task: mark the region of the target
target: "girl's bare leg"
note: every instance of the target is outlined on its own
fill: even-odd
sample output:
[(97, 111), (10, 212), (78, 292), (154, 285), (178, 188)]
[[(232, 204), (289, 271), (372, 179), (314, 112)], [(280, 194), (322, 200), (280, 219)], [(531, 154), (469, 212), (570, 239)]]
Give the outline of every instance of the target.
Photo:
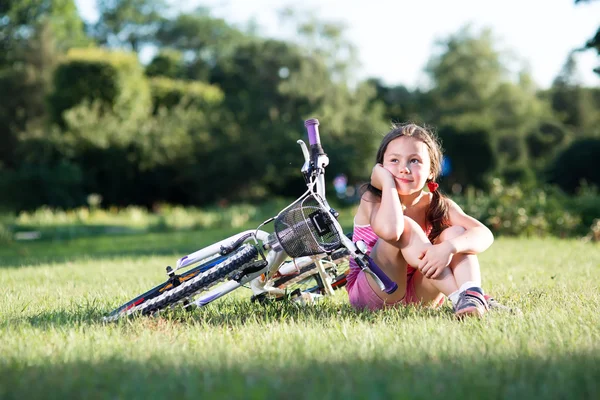
[[(469, 282), (473, 282), (477, 286), (481, 287), (481, 277), (479, 261), (476, 255), (472, 254), (455, 254), (449, 264), (459, 289), (462, 284)], [(442, 232), (436, 242), (439, 243), (459, 236), (465, 232), (464, 228), (460, 226), (451, 226)]]
[(381, 239), (379, 239), (371, 251), (371, 256), (373, 260), (388, 277), (398, 285), (398, 289), (393, 294), (388, 294), (382, 291), (372, 277), (368, 273), (366, 276), (368, 283), (381, 299), (390, 304), (395, 303), (405, 298), (407, 281), (406, 279), (407, 271), (407, 263), (398, 247)]
[[(425, 233), (415, 221), (409, 218), (405, 218), (405, 225), (405, 230), (402, 237), (407, 240), (406, 246), (402, 249), (402, 253), (409, 264), (416, 267), (420, 261), (420, 258), (426, 248), (433, 245), (429, 241)], [(457, 283), (450, 268), (445, 268), (437, 279), (429, 279), (430, 283), (425, 286), (426, 293), (422, 293), (424, 301), (432, 300), (438, 297), (440, 292), (446, 295), (448, 295), (459, 289)], [(414, 276), (423, 275), (417, 270)], [(403, 235), (407, 235), (406, 239)], [(408, 231), (406, 227), (409, 226)]]
[[(398, 284), (398, 290), (389, 295), (381, 291), (371, 276), (367, 275), (367, 279), (370, 285), (380, 298), (387, 303), (394, 303), (403, 299), (406, 295), (407, 275), (407, 265), (416, 266), (424, 249), (432, 245), (421, 228), (412, 218), (404, 217), (404, 231), (399, 241), (394, 243), (378, 240), (371, 253), (371, 257), (377, 264), (392, 280)], [(457, 290), (457, 284), (450, 269), (447, 268), (439, 278), (425, 283), (416, 282), (415, 289), (417, 295), (424, 303), (438, 299), (441, 292), (447, 295)], [(417, 291), (417, 286), (423, 286), (422, 290)], [(415, 277), (421, 273), (417, 270)]]
[[(481, 286), (481, 277), (479, 263), (476, 255), (460, 254), (455, 254), (450, 263), (449, 268), (444, 270), (444, 273), (449, 273), (455, 281), (454, 289), (450, 292), (446, 292), (439, 287), (439, 280), (445, 278), (432, 279), (426, 278), (418, 270), (413, 277), (415, 288), (415, 294), (425, 302), (432, 298), (437, 289), (446, 295), (448, 295), (456, 291), (466, 282), (472, 282), (477, 286)], [(452, 226), (445, 229), (435, 241), (436, 244), (456, 237), (464, 233), (465, 229), (459, 226)]]

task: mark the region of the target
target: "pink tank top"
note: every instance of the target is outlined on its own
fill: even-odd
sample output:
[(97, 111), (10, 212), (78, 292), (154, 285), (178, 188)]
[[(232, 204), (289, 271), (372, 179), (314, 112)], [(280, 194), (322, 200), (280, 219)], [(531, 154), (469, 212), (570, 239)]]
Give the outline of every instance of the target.
[[(373, 230), (370, 225), (356, 225), (355, 223), (353, 231), (353, 236), (352, 240), (355, 242), (361, 239), (366, 244), (367, 248), (367, 254), (370, 254), (371, 251), (378, 239), (378, 237)], [(349, 271), (347, 277), (347, 288), (350, 289), (354, 284), (359, 273), (361, 269), (352, 257), (349, 262)]]

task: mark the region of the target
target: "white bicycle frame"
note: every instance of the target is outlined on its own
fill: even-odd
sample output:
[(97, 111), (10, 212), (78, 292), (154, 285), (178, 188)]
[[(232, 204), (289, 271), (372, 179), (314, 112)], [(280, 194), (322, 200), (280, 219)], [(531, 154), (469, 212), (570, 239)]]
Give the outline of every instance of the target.
[[(348, 252), (348, 257), (354, 260), (363, 271), (371, 275), (383, 292), (392, 293), (399, 287), (376, 264), (368, 255), (366, 243), (360, 241), (354, 242), (345, 235), (337, 219), (337, 213), (328, 205), (325, 194), (325, 167), (330, 163), (321, 146), (318, 131), (318, 119), (305, 120), (312, 155), (303, 140), (298, 140), (305, 160), (302, 170), (308, 190), (295, 201), (279, 212), (277, 216), (264, 222), (255, 230), (248, 230), (229, 237), (179, 259), (174, 270), (167, 266), (168, 281), (160, 287), (159, 293), (171, 288), (158, 296), (155, 289), (148, 292), (152, 296), (147, 300), (142, 295), (114, 311), (104, 321), (113, 321), (124, 315), (130, 315), (137, 312), (153, 313), (165, 306), (183, 302), (185, 307), (201, 307), (249, 283), (255, 296), (266, 294), (283, 296), (286, 292), (273, 286), (273, 279), (288, 257), (285, 249), (296, 257), (291, 263), (287, 263), (281, 272), (287, 275), (292, 267), (298, 269), (314, 264), (326, 294), (334, 293), (321, 259), (344, 247)], [(181, 275), (175, 275), (175, 271), (196, 265), (195, 272), (180, 279)], [(275, 220), (275, 232), (271, 234), (259, 228), (267, 223)], [(207, 291), (190, 303), (191, 298), (204, 287)], [(310, 215), (303, 214), (307, 210), (312, 210)], [(212, 274), (212, 268), (220, 272)], [(229, 280), (220, 285), (225, 278)]]
[[(230, 245), (245, 236), (249, 236), (243, 243), (252, 242), (264, 249), (268, 249), (266, 256), (267, 265), (260, 270), (246, 275), (238, 281), (230, 280), (200, 295), (194, 302), (187, 305), (201, 307), (249, 283), (254, 295), (265, 293), (276, 296), (285, 294), (284, 290), (271, 286), (272, 278), (289, 256), (278, 244), (272, 235), (262, 229), (244, 231), (213, 244), (179, 259), (173, 272), (183, 268), (190, 267), (201, 262), (205, 262), (220, 255), (222, 248)], [(308, 190), (303, 196), (310, 192), (315, 194), (323, 210), (328, 212), (343, 243), (346, 247), (355, 245), (351, 240), (347, 239), (335, 217), (331, 215), (330, 208), (325, 197), (325, 186), (324, 169), (330, 161), (326, 155), (322, 155), (317, 158), (319, 167), (315, 172), (314, 180), (307, 184)], [(329, 294), (334, 293), (324, 267), (320, 260), (328, 255), (324, 253), (314, 256), (299, 257), (290, 264), (299, 269), (314, 262), (325, 287), (325, 292)], [(306, 145), (302, 140), (298, 140), (305, 159), (301, 172), (306, 173), (309, 168), (309, 155)], [(288, 209), (294, 202), (279, 212), (280, 214)], [(284, 276), (292, 271), (281, 271)]]
[[(274, 236), (259, 229), (239, 233), (186, 256), (178, 260), (174, 272), (179, 269), (189, 267), (202, 261), (207, 261), (221, 254), (222, 247), (227, 247), (240, 240), (246, 235), (244, 242), (253, 242), (260, 249), (267, 250), (265, 267), (246, 274), (236, 280), (230, 280), (202, 294), (194, 302), (190, 303), (185, 307), (194, 306), (201, 307), (249, 283), (254, 295), (267, 294), (278, 296), (285, 294), (283, 290), (272, 286), (272, 278), (289, 256)], [(298, 200), (308, 195), (312, 195), (319, 205), (322, 211), (327, 213), (330, 221), (339, 238), (341, 246), (349, 250), (349, 256), (361, 261), (361, 268), (372, 276), (382, 290), (387, 288), (372, 268), (377, 268), (380, 275), (388, 281), (388, 289), (390, 285), (389, 278), (379, 270), (377, 266), (373, 264), (367, 265), (363, 258), (366, 253), (366, 248), (360, 241), (356, 244), (345, 235), (342, 228), (327, 201), (325, 194), (325, 168), (329, 163), (328, 157), (322, 151), (311, 160), (306, 144), (302, 140), (298, 140), (304, 156), (305, 162), (301, 170), (307, 181), (307, 191)], [(295, 258), (297, 269), (314, 263), (323, 283), (326, 294), (332, 294), (333, 290), (321, 260), (328, 255), (324, 253), (313, 256)], [(297, 202), (295, 201), (279, 212), (278, 216), (285, 212)], [(309, 128), (309, 140), (315, 140), (315, 130), (311, 133)], [(267, 222), (273, 221), (276, 217), (261, 224), (259, 228)]]

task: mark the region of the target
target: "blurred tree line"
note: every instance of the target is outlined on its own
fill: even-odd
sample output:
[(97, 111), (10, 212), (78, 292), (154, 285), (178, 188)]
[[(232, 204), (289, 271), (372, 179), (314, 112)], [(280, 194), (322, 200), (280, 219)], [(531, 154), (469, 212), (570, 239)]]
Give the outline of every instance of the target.
[[(353, 78), (357, 50), (345, 39), (343, 26), (289, 10), (280, 13), (284, 24), (298, 33), (292, 41), (261, 37), (253, 27), (239, 28), (213, 16), (207, 8), (188, 13), (176, 13), (162, 0), (98, 0), (99, 21), (88, 25), (81, 19), (72, 0), (3, 0), (0, 4), (0, 205), (14, 210), (31, 209), (44, 205), (68, 208), (84, 204), (89, 193), (101, 194), (104, 205), (205, 204), (224, 199), (230, 201), (263, 199), (266, 195), (291, 196), (303, 191), (299, 169), (303, 161), (296, 140), (304, 137), (303, 119), (316, 116), (322, 121), (322, 140), (331, 160), (328, 175), (346, 174), (352, 183), (368, 179), (376, 149), (391, 121), (412, 121), (434, 127), (443, 142), (450, 168), (442, 183), (448, 191), (468, 184), (486, 190), (493, 178), (530, 185), (556, 183), (567, 193), (574, 193), (583, 181), (600, 186), (600, 174), (596, 160), (600, 158), (600, 88), (584, 87), (577, 79), (574, 57), (570, 55), (550, 89), (539, 90), (525, 69), (515, 76), (508, 69), (509, 57), (498, 50), (491, 31), (474, 31), (467, 27), (440, 42), (427, 67), (430, 85), (412, 90), (402, 86), (389, 86), (376, 79), (356, 82)], [(152, 60), (142, 66), (138, 54), (148, 48), (157, 49)], [(598, 50), (598, 35), (586, 45)]]

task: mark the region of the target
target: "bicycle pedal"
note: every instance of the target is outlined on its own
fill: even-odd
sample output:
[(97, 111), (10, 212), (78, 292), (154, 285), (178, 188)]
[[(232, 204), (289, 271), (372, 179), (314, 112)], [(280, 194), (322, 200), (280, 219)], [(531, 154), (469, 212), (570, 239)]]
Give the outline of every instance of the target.
[(250, 300), (251, 300), (252, 303), (257, 302), (260, 304), (264, 304), (269, 300), (268, 298), (268, 294), (265, 292), (264, 292), (257, 295), (253, 295)]
[(244, 277), (248, 275), (259, 271), (268, 265), (268, 262), (264, 260), (258, 260), (251, 263), (249, 263), (247, 267), (231, 276), (231, 279), (236, 281), (239, 283)]

